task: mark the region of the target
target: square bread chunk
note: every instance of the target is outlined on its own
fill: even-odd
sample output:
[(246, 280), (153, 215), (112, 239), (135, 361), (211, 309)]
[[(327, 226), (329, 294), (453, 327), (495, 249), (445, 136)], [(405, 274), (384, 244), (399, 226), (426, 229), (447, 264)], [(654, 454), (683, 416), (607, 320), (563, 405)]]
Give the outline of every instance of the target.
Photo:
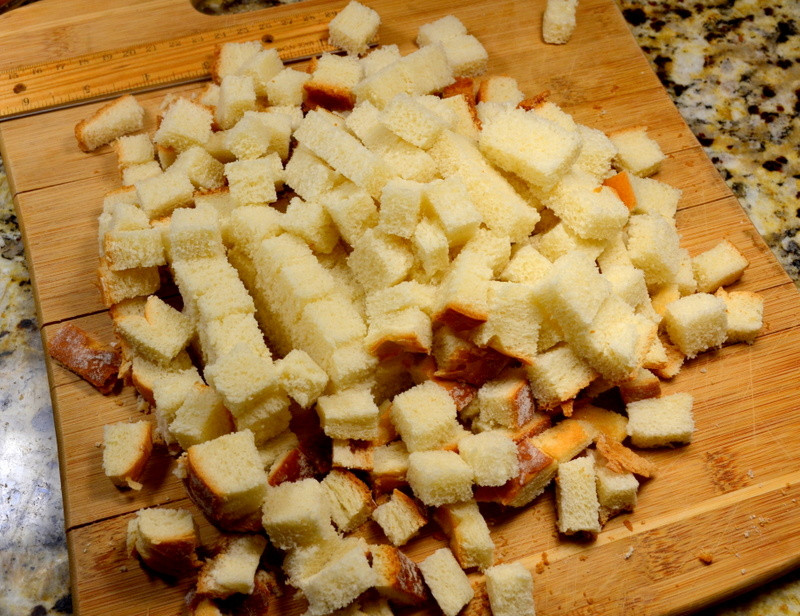
[(441, 42), (449, 63), (452, 67), (454, 76), (459, 77), (476, 77), (485, 73), (488, 65), (488, 53), (484, 47), (477, 38), (469, 34), (463, 34)]
[(470, 600), (475, 595), (468, 578), (459, 565), (451, 551), (446, 548), (440, 548), (421, 562), (419, 566), (423, 576), (434, 597), (445, 616), (455, 616)]
[(275, 186), (276, 178), (276, 171), (271, 161), (267, 158), (257, 158), (252, 160), (241, 160), (224, 164), (224, 173), (229, 183), (230, 193), (236, 202), (242, 206), (247, 205), (273, 203), (277, 197)]
[(169, 430), (175, 438), (180, 446), (185, 450), (193, 445), (208, 441), (233, 431), (233, 426), (230, 415), (224, 406), (221, 397), (212, 388), (198, 383), (193, 386), (186, 396), (182, 404), (175, 413), (175, 417), (169, 426)]
[(576, 12), (578, 0), (548, 0), (543, 17), (543, 38), (546, 43), (553, 44), (566, 44), (572, 36), (576, 26)]
[(170, 306), (155, 295), (150, 295), (145, 302), (143, 315), (124, 315), (114, 319), (115, 330), (129, 343), (142, 354), (158, 362), (167, 363), (186, 347), (194, 333), (194, 325), (188, 317)]
[(600, 531), (599, 514), (599, 502), (597, 497), (594, 464), (593, 456), (584, 456), (559, 465), (556, 486), (556, 500), (559, 531), (565, 534), (586, 533), (594, 535)]
[(533, 395), (539, 405), (544, 408), (553, 408), (562, 402), (573, 398), (597, 376), (595, 370), (573, 352), (568, 345), (558, 345), (539, 355), (533, 365), (526, 367)]
[(178, 170), (166, 172), (134, 183), (139, 203), (141, 207), (151, 220), (170, 215), (174, 209), (189, 205), (193, 199), (194, 188), (187, 174)]
[(326, 254), (331, 253), (339, 241), (339, 233), (328, 211), (319, 203), (313, 200), (304, 201), (299, 197), (294, 197), (287, 207), (285, 215), (281, 217), (281, 225), (288, 231), (304, 239), (315, 252)]
[(694, 423), (692, 411), (693, 403), (693, 397), (687, 393), (678, 393), (654, 398), (629, 403), (626, 407), (629, 419), (627, 427), (627, 431), (633, 445), (639, 447), (656, 447), (671, 446), (677, 444), (685, 444), (691, 441), (694, 429)]
[(372, 513), (372, 517), (379, 525), (390, 542), (395, 546), (402, 546), (417, 534), (419, 530), (427, 524), (427, 518), (424, 508), (412, 498), (400, 490), (395, 489), (390, 499), (377, 507)]
[(279, 383), (277, 371), (271, 358), (255, 351), (248, 345), (239, 342), (231, 351), (205, 367), (204, 376), (223, 398), (227, 407), (236, 414), (243, 412), (253, 405), (258, 398), (275, 391)]
[(407, 480), (415, 495), (426, 505), (435, 506), (466, 501), (472, 499), (473, 470), (458, 454), (451, 451), (439, 450), (431, 451), (416, 451), (409, 454), (409, 465), (407, 475)]
[(320, 397), (317, 401), (316, 408), (325, 434), (333, 438), (369, 440), (377, 437), (379, 410), (368, 389), (349, 389), (333, 394)]
[(533, 593), (533, 581), (531, 573), (525, 566), (518, 562), (496, 565), (486, 570), (486, 588), (493, 616), (535, 616), (535, 609)]
[(153, 140), (157, 145), (172, 148), (178, 151), (182, 151), (192, 146), (203, 146), (211, 137), (213, 117), (211, 110), (184, 97), (178, 97), (165, 111)]
[(637, 214), (630, 217), (627, 228), (628, 237), (627, 246), (630, 258), (635, 266), (644, 271), (648, 285), (658, 285), (674, 282), (679, 272), (681, 256), (678, 234), (673, 221), (669, 220), (658, 214)]
[(103, 427), (103, 471), (115, 485), (125, 488), (141, 489), (141, 484), (137, 482), (144, 470), (153, 448), (153, 427), (151, 422), (145, 420), (133, 423), (123, 422), (107, 424)]
[(266, 488), (264, 493), (262, 523), (273, 545), (281, 549), (286, 550), (300, 546), (309, 546), (334, 534), (326, 492), (321, 483), (311, 477), (293, 482), (286, 482)]
[(729, 240), (723, 240), (714, 247), (692, 258), (691, 265), (697, 285), (697, 291), (703, 293), (713, 293), (720, 287), (730, 285), (741, 277), (749, 262)]
[(332, 520), (340, 532), (350, 532), (357, 528), (368, 519), (376, 506), (368, 486), (351, 472), (341, 469), (334, 469), (320, 482), (327, 493)]
[(637, 501), (639, 484), (633, 473), (629, 472), (622, 473), (614, 471), (601, 464), (596, 464), (596, 478), (597, 494), (600, 507), (600, 520), (602, 525), (611, 517), (623, 511), (633, 511)]
[(426, 381), (394, 397), (392, 402), (391, 415), (392, 422), (408, 448), (412, 452), (439, 448), (453, 440), (458, 428), (457, 413), (454, 401), (445, 389), (432, 381)]
[(319, 397), (323, 392), (328, 382), (328, 376), (320, 366), (304, 351), (297, 349), (293, 349), (283, 358), (277, 361), (276, 365), (281, 383), (291, 397), (303, 408), (309, 408)]
[(725, 341), (727, 333), (727, 314), (725, 302), (718, 297), (707, 293), (697, 293), (679, 299), (667, 305), (664, 315), (664, 324), (670, 339), (687, 358), (692, 358), (703, 351), (721, 346)]
[(219, 552), (212, 558), (205, 563), (203, 569), (199, 572), (197, 586), (198, 592), (220, 598), (225, 598), (237, 593), (249, 594), (253, 591), (256, 572), (261, 556), (267, 545), (266, 539), (260, 535), (241, 535), (224, 539), (219, 546)]
[(370, 549), (372, 561), (372, 567), (377, 576), (376, 589), (380, 594), (395, 603), (406, 605), (419, 605), (425, 602), (429, 596), (428, 592), (417, 564), (396, 547), (388, 545), (371, 545)]
[(618, 152), (614, 160), (615, 165), (619, 168), (627, 170), (637, 176), (643, 177), (652, 175), (660, 169), (661, 164), (665, 157), (657, 142), (648, 136), (645, 127), (635, 127), (608, 135)]
[(370, 565), (365, 547), (360, 544), (334, 557), (317, 572), (302, 580), (299, 585), (309, 603), (308, 616), (324, 616), (350, 604), (361, 594), (375, 585), (377, 577)]
[(763, 315), (764, 301), (762, 297), (755, 293), (744, 291), (734, 291), (729, 293), (720, 288), (715, 295), (723, 299), (726, 305), (727, 321), (726, 343), (745, 342), (752, 344), (763, 325)]
[(400, 93), (392, 99), (382, 111), (381, 117), (382, 123), (395, 134), (411, 144), (426, 149), (430, 147), (446, 125), (441, 118), (408, 94)]
[(493, 430), (469, 435), (459, 441), (459, 454), (473, 469), (475, 484), (483, 486), (500, 486), (519, 473), (519, 466), (517, 452), (517, 447), (514, 441), (503, 432)]
[(157, 508), (147, 508), (136, 511), (136, 516), (129, 520), (127, 530), (126, 542), (129, 555), (139, 557), (149, 568), (169, 576), (179, 576), (194, 571), (199, 564), (195, 550), (200, 546), (200, 539), (198, 529), (190, 511), (183, 509)]
[(99, 108), (90, 118), (78, 122), (75, 128), (75, 134), (79, 147), (85, 152), (90, 152), (122, 136), (142, 130), (144, 123), (145, 110), (132, 95), (125, 95)]
[(377, 12), (355, 0), (351, 0), (345, 8), (332, 19), (329, 25), (329, 35), (331, 44), (341, 47), (350, 54), (360, 55), (366, 53), (370, 42), (377, 34), (380, 23), (380, 17)]
[(444, 505), (435, 512), (435, 519), (442, 529), (448, 536), (451, 550), (462, 568), (467, 569), (474, 567), (484, 570), (492, 565), (494, 561), (494, 546), (489, 529), (475, 501), (473, 500), (462, 503)]

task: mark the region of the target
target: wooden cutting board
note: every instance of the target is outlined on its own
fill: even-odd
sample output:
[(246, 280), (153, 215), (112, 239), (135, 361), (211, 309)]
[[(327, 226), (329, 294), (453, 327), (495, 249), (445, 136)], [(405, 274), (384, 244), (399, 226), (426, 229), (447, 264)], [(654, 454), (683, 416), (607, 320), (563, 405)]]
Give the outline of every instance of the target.
[[(407, 53), (419, 25), (455, 13), (489, 50), (491, 74), (511, 74), (529, 96), (550, 89), (552, 99), (583, 123), (607, 131), (644, 124), (669, 157), (657, 177), (683, 190), (678, 219), (683, 244), (693, 256), (727, 237), (752, 263), (734, 289), (760, 292), (765, 300), (764, 330), (754, 345), (733, 345), (690, 361), (665, 391), (689, 391), (695, 396), (696, 438), (688, 447), (645, 454), (659, 465), (658, 477), (643, 486), (636, 512), (612, 520), (592, 544), (559, 539), (555, 533), (552, 497), (547, 494), (526, 510), (506, 512), (491, 519), (499, 561), (521, 560), (534, 571), (537, 614), (680, 614), (760, 584), (797, 565), (800, 558), (800, 467), (797, 463), (800, 415), (796, 410), (800, 369), (800, 296), (701, 149), (648, 66), (613, 0), (581, 0), (576, 34), (566, 46), (545, 46), (540, 39), (543, 2), (434, 0), (425, 3), (369, 0), (382, 16), (380, 43), (397, 43)], [(59, 444), (74, 604), (79, 615), (177, 615), (189, 582), (171, 583), (148, 574), (124, 554), (126, 523), (138, 508), (167, 504), (191, 507), (166, 455), (157, 454), (149, 465), (142, 492), (119, 492), (101, 473), (102, 424), (140, 416), (132, 389), (105, 398), (60, 366), (48, 364)], [(45, 342), (62, 321), (71, 321), (111, 341), (110, 322), (94, 285), (97, 260), (96, 222), (104, 193), (119, 185), (114, 154), (107, 147), (88, 155), (78, 151), (72, 127), (100, 105), (91, 104), (0, 123), (0, 144), (25, 240)], [(81, 0), (67, 3), (45, 0), (0, 17), (0, 69), (194, 33), (222, 24), (244, 23), (261, 16), (296, 16), (344, 6), (345, 2), (310, 1), (248, 15), (214, 18), (194, 12), (187, 0)], [(409, 555), (418, 560), (443, 543), (431, 531), (409, 544)], [(155, 110), (164, 93), (192, 91), (197, 84), (142, 94), (151, 130)], [(269, 614), (300, 614), (303, 603), (286, 596), (273, 604)], [(215, 533), (195, 509), (205, 542)], [(713, 554), (713, 564), (702, 564), (698, 554)]]

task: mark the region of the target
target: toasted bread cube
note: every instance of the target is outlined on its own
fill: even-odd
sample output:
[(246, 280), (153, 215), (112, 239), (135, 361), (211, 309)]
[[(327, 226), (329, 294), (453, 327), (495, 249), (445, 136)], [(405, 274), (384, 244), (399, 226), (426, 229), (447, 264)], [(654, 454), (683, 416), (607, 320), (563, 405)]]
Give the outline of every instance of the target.
[(450, 550), (446, 548), (440, 548), (421, 562), (419, 566), (427, 585), (445, 616), (456, 616), (461, 609), (470, 601), (474, 593), (468, 578), (459, 565), (456, 559)]
[(406, 141), (418, 147), (427, 148), (431, 146), (445, 126), (444, 122), (434, 113), (408, 94), (402, 93), (394, 97), (383, 110), (381, 117), (382, 122), (394, 133)]
[(435, 506), (466, 501), (472, 497), (473, 470), (458, 454), (451, 451), (439, 450), (430, 451), (412, 451), (409, 455), (409, 465), (407, 473), (407, 480), (416, 497), (428, 506)]
[(692, 439), (694, 428), (694, 423), (692, 411), (693, 399), (689, 393), (677, 393), (656, 398), (632, 402), (626, 406), (629, 420), (627, 430), (633, 445), (637, 447), (658, 447), (689, 443)]
[(715, 295), (723, 299), (726, 305), (727, 323), (726, 342), (731, 343), (740, 342), (753, 343), (763, 325), (763, 311), (764, 301), (762, 297), (754, 293), (743, 291), (739, 292), (735, 291), (729, 293), (722, 289), (718, 289)]
[(259, 159), (237, 161), (225, 164), (224, 171), (229, 183), (231, 196), (241, 205), (264, 204), (274, 202), (277, 197), (275, 186), (276, 175), (274, 167), (268, 158), (257, 158)]
[(85, 152), (90, 152), (123, 136), (143, 129), (145, 111), (132, 95), (124, 95), (98, 109), (90, 118), (82, 120), (75, 127), (75, 134), (79, 147)]
[(263, 504), (262, 522), (271, 542), (277, 547), (285, 550), (300, 546), (306, 546), (330, 536), (332, 529), (328, 501), (325, 490), (319, 481), (310, 478), (294, 482), (287, 482), (266, 488)]
[(220, 86), (219, 99), (214, 114), (214, 118), (219, 126), (223, 129), (230, 129), (242, 118), (245, 112), (256, 108), (256, 96), (253, 78), (247, 75), (227, 75), (222, 78)]
[(388, 545), (370, 545), (373, 570), (376, 574), (377, 580), (375, 587), (380, 594), (395, 603), (406, 605), (419, 605), (425, 602), (429, 595), (418, 566), (400, 550), (396, 547)]
[(451, 246), (460, 246), (466, 243), (476, 232), (482, 220), (478, 211), (472, 202), (464, 182), (458, 177), (454, 176), (445, 180), (437, 180), (428, 185), (425, 191), (425, 203), (431, 210), (441, 224)]
[(214, 523), (226, 529), (236, 528), (241, 521), (250, 519), (259, 513), (267, 488), (266, 476), (257, 450), (252, 432), (245, 430), (221, 436), (189, 448), (186, 456), (187, 488), (193, 500)]
[(170, 215), (174, 209), (189, 205), (193, 198), (194, 187), (186, 174), (179, 171), (168, 171), (159, 175), (139, 181), (134, 184), (137, 194), (139, 204), (151, 220)]
[(729, 240), (723, 240), (714, 247), (692, 258), (691, 262), (697, 286), (697, 291), (701, 293), (713, 293), (720, 287), (729, 285), (739, 279), (749, 264), (749, 262)]
[(483, 486), (500, 486), (519, 473), (519, 465), (517, 455), (517, 446), (511, 438), (501, 431), (492, 430), (468, 436), (459, 441), (459, 455), (472, 467), (475, 484)]
[(233, 426), (230, 415), (224, 406), (220, 397), (212, 388), (196, 383), (187, 394), (183, 402), (176, 412), (173, 420), (169, 425), (169, 431), (181, 447), (185, 450), (194, 445), (208, 441), (233, 431)]
[(212, 364), (207, 365), (204, 371), (204, 376), (223, 398), (227, 407), (235, 414), (243, 412), (262, 396), (275, 390), (279, 382), (276, 369), (271, 359), (256, 352), (248, 345), (239, 343), (227, 354), (220, 357)]
[(533, 596), (533, 581), (531, 573), (526, 567), (519, 562), (502, 564), (491, 567), (486, 570), (486, 588), (493, 616), (535, 616), (535, 608)]
[(250, 594), (254, 589), (256, 572), (262, 555), (267, 545), (266, 539), (260, 535), (243, 535), (235, 537), (228, 537), (222, 540), (219, 552), (212, 558), (206, 562), (198, 575), (197, 590), (201, 595), (225, 598), (237, 593)]
[(432, 381), (426, 381), (398, 395), (393, 399), (391, 413), (392, 422), (411, 452), (438, 448), (448, 443), (453, 439), (458, 427), (456, 417), (457, 413), (455, 404), (445, 389)]
[(322, 480), (321, 484), (326, 492), (333, 522), (341, 532), (349, 532), (357, 528), (369, 518), (375, 506), (368, 486), (352, 473), (344, 470), (334, 469)]
[(549, 194), (547, 203), (561, 220), (581, 238), (586, 239), (602, 240), (621, 230), (628, 221), (629, 211), (613, 189), (598, 184), (596, 179), (579, 169), (574, 169), (565, 175)]
[(377, 12), (355, 0), (351, 0), (346, 7), (333, 18), (329, 25), (329, 35), (331, 44), (342, 48), (350, 54), (358, 55), (366, 53), (369, 43), (376, 35), (380, 24), (380, 17)]
[(595, 465), (597, 495), (600, 508), (600, 521), (602, 525), (611, 517), (624, 511), (633, 511), (636, 506), (639, 484), (633, 473), (628, 472), (622, 473), (613, 471), (602, 464)]
[(576, 16), (577, 0), (548, 0), (544, 14), (542, 25), (544, 42), (551, 44), (566, 44), (571, 37), (576, 26)]
[(663, 182), (650, 178), (642, 178), (629, 174), (629, 180), (634, 192), (636, 203), (633, 213), (640, 214), (660, 214), (667, 218), (674, 218), (681, 195), (681, 191)]
[(130, 556), (137, 556), (151, 569), (170, 576), (181, 575), (191, 572), (199, 565), (196, 550), (200, 544), (198, 529), (190, 511), (183, 509), (148, 508), (137, 511), (135, 517), (129, 519), (126, 539), (127, 549)]
[(324, 195), (320, 195), (319, 200), (333, 220), (342, 238), (349, 244), (353, 246), (369, 228), (374, 227), (378, 219), (378, 213), (375, 203), (368, 193), (351, 182), (345, 182)]
[(657, 285), (674, 282), (678, 274), (680, 266), (680, 254), (679, 237), (674, 224), (659, 214), (638, 214), (630, 217), (627, 229), (628, 235), (627, 247), (631, 259), (634, 265), (644, 271), (648, 285)]
[(356, 242), (347, 260), (348, 265), (356, 278), (366, 292), (392, 286), (405, 279), (413, 263), (413, 257), (409, 245), (400, 238), (385, 234), (375, 229), (367, 229)]
[(725, 302), (719, 298), (706, 293), (699, 293), (681, 298), (668, 304), (664, 316), (664, 324), (671, 341), (689, 358), (693, 358), (699, 353), (709, 349), (719, 347), (724, 343), (727, 332), (727, 315)]
[(665, 157), (656, 141), (647, 136), (646, 127), (635, 127), (625, 130), (610, 134), (609, 137), (617, 149), (617, 154), (614, 160), (615, 165), (619, 168), (627, 170), (637, 176), (643, 177), (652, 175), (658, 171)]
[(600, 531), (599, 514), (599, 502), (597, 497), (594, 461), (593, 456), (585, 456), (559, 464), (556, 486), (556, 499), (559, 531), (564, 534), (586, 533), (593, 536)]
[(103, 429), (103, 471), (115, 485), (125, 488), (130, 488), (138, 490), (142, 487), (138, 480), (141, 476), (152, 451), (153, 444), (152, 437), (153, 430), (150, 421), (140, 421), (133, 423), (123, 422), (105, 425)]
[(268, 96), (267, 83), (274, 77), (283, 70), (284, 66), (276, 49), (261, 49), (243, 61), (235, 71), (237, 74), (249, 76), (253, 79), (254, 89), (257, 96), (263, 97)]
[(374, 586), (376, 582), (376, 575), (370, 565), (365, 547), (361, 545), (357, 545), (344, 553), (333, 558), (317, 572), (302, 580), (299, 585), (309, 602), (308, 616), (324, 616), (351, 603), (366, 590)]
[(219, 84), (225, 76), (235, 74), (240, 71), (244, 65), (262, 51), (263, 47), (259, 41), (248, 41), (239, 43), (234, 42), (224, 43), (217, 47), (211, 69), (211, 75), (214, 82)]
[(286, 67), (268, 81), (265, 88), (270, 105), (300, 106), (303, 102), (304, 98), (304, 85), (311, 77), (308, 73)]
[[(580, 149), (580, 139), (578, 135), (564, 129), (558, 125), (535, 114), (516, 109), (496, 116), (484, 125), (479, 140), (480, 149), (490, 160), (502, 168), (518, 175), (532, 184), (546, 189), (554, 185), (576, 159)], [(519, 135), (526, 135), (526, 139), (520, 139)]]
[(364, 389), (343, 390), (335, 394), (319, 397), (316, 407), (324, 433), (333, 438), (369, 440), (377, 436), (378, 419), (379, 411), (369, 391)]
[(462, 568), (467, 569), (473, 567), (477, 567), (484, 570), (492, 565), (494, 561), (494, 545), (487, 524), (479, 510), (476, 502), (473, 500), (462, 503), (445, 505), (438, 508), (435, 514), (435, 519), (450, 540), (450, 548)]
[(328, 382), (328, 376), (316, 362), (304, 351), (294, 348), (289, 354), (275, 363), (281, 383), (291, 397), (303, 408), (308, 408), (315, 403), (324, 390)]

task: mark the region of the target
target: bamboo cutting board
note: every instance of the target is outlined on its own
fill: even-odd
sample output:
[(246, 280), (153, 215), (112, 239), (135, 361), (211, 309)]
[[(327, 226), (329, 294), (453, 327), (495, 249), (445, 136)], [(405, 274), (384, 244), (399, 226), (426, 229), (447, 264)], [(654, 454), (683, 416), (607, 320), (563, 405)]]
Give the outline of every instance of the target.
[[(547, 495), (525, 510), (497, 514), (491, 520), (499, 561), (521, 560), (534, 571), (538, 615), (680, 614), (760, 584), (800, 563), (800, 465), (797, 458), (800, 416), (796, 409), (800, 360), (800, 296), (704, 154), (651, 71), (612, 0), (581, 0), (576, 34), (566, 46), (546, 46), (540, 41), (542, 2), (434, 0), (426, 3), (368, 0), (382, 16), (380, 43), (398, 43), (406, 54), (420, 24), (455, 13), (490, 52), (490, 74), (511, 74), (529, 96), (550, 89), (552, 99), (583, 123), (607, 131), (644, 124), (669, 157), (657, 177), (683, 190), (678, 219), (683, 244), (693, 256), (727, 237), (752, 263), (734, 289), (760, 292), (765, 300), (764, 330), (753, 346), (733, 345), (692, 360), (665, 391), (689, 391), (695, 396), (696, 438), (690, 446), (645, 454), (658, 464), (659, 476), (643, 485), (635, 513), (613, 519), (593, 544), (557, 539), (551, 496)], [(58, 365), (48, 365), (59, 444), (74, 605), (79, 615), (173, 615), (179, 613), (188, 582), (170, 583), (146, 573), (124, 554), (126, 523), (138, 508), (167, 504), (191, 507), (166, 455), (155, 455), (140, 493), (118, 492), (101, 472), (102, 424), (140, 416), (130, 387), (117, 396), (104, 397)], [(45, 342), (61, 322), (69, 320), (111, 341), (110, 323), (94, 285), (97, 256), (96, 222), (104, 193), (118, 186), (115, 156), (107, 147), (89, 155), (79, 152), (72, 132), (75, 124), (100, 106), (95, 103), (0, 123), (0, 142), (25, 240)], [(0, 17), (0, 69), (191, 34), (220, 25), (243, 23), (262, 16), (304, 15), (346, 4), (314, 0), (257, 13), (216, 19), (194, 12), (186, 0), (85, 0), (67, 3), (45, 0)], [(191, 91), (201, 86), (189, 85), (141, 94), (152, 130), (155, 109), (165, 93)], [(440, 537), (429, 532), (407, 546), (416, 561), (443, 544)], [(290, 596), (273, 603), (269, 614), (300, 614), (305, 606)], [(195, 510), (205, 542), (216, 534)], [(702, 564), (699, 553), (713, 554), (713, 564)]]

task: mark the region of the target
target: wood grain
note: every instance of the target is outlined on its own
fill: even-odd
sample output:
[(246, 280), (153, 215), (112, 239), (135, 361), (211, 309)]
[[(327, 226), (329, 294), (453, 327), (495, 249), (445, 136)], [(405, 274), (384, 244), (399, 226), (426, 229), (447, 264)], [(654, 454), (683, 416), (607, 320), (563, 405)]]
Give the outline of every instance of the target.
[[(800, 472), (794, 470), (800, 422), (796, 409), (800, 360), (800, 316), (796, 289), (720, 178), (654, 76), (612, 0), (582, 0), (575, 35), (566, 46), (546, 46), (540, 40), (542, 2), (436, 0), (427, 4), (375, 0), (368, 2), (382, 14), (381, 43), (397, 43), (407, 52), (419, 25), (450, 13), (456, 14), (490, 51), (490, 73), (513, 75), (529, 95), (550, 89), (552, 99), (584, 123), (608, 131), (644, 124), (668, 156), (657, 177), (683, 190), (677, 218), (683, 244), (694, 256), (726, 237), (744, 253), (751, 265), (734, 288), (759, 292), (765, 299), (764, 329), (754, 345), (733, 345), (691, 360), (664, 391), (689, 391), (695, 398), (697, 433), (692, 444), (675, 450), (645, 452), (658, 466), (658, 477), (644, 484), (635, 513), (612, 520), (593, 544), (557, 538), (551, 493), (521, 511), (491, 512), (490, 519), (500, 560), (521, 560), (535, 572), (537, 614), (678, 614), (749, 588), (798, 565), (800, 550)], [(48, 365), (57, 424), (76, 612), (85, 615), (178, 614), (188, 582), (171, 583), (149, 574), (124, 555), (124, 529), (132, 513), (144, 506), (186, 506), (193, 510), (208, 543), (216, 534), (196, 511), (171, 471), (175, 461), (160, 453), (149, 467), (142, 492), (120, 492), (102, 475), (100, 442), (103, 424), (140, 416), (132, 389), (104, 397), (59, 365)], [(96, 220), (104, 193), (119, 185), (115, 157), (108, 147), (86, 156), (77, 149), (72, 132), (75, 122), (91, 114), (96, 104), (0, 123), (0, 146), (10, 177), (33, 276), (45, 343), (62, 321), (71, 320), (108, 341), (114, 340), (94, 282), (97, 257)], [(187, 34), (215, 19), (192, 12), (186, 0), (137, 0), (120, 4), (105, 0), (83, 0), (70, 4), (44, 0), (0, 18), (1, 67)], [(408, 545), (410, 557), (419, 560), (443, 544), (439, 535), (428, 532)], [(268, 11), (268, 17), (344, 6), (344, 2), (309, 1)], [(199, 86), (186, 86), (140, 95), (152, 130), (156, 107), (166, 91), (188, 92)], [(301, 614), (303, 603), (287, 595), (271, 605), (270, 614)], [(705, 565), (698, 558), (700, 551), (713, 554), (713, 564)], [(369, 524), (361, 531), (372, 540), (380, 536)]]

